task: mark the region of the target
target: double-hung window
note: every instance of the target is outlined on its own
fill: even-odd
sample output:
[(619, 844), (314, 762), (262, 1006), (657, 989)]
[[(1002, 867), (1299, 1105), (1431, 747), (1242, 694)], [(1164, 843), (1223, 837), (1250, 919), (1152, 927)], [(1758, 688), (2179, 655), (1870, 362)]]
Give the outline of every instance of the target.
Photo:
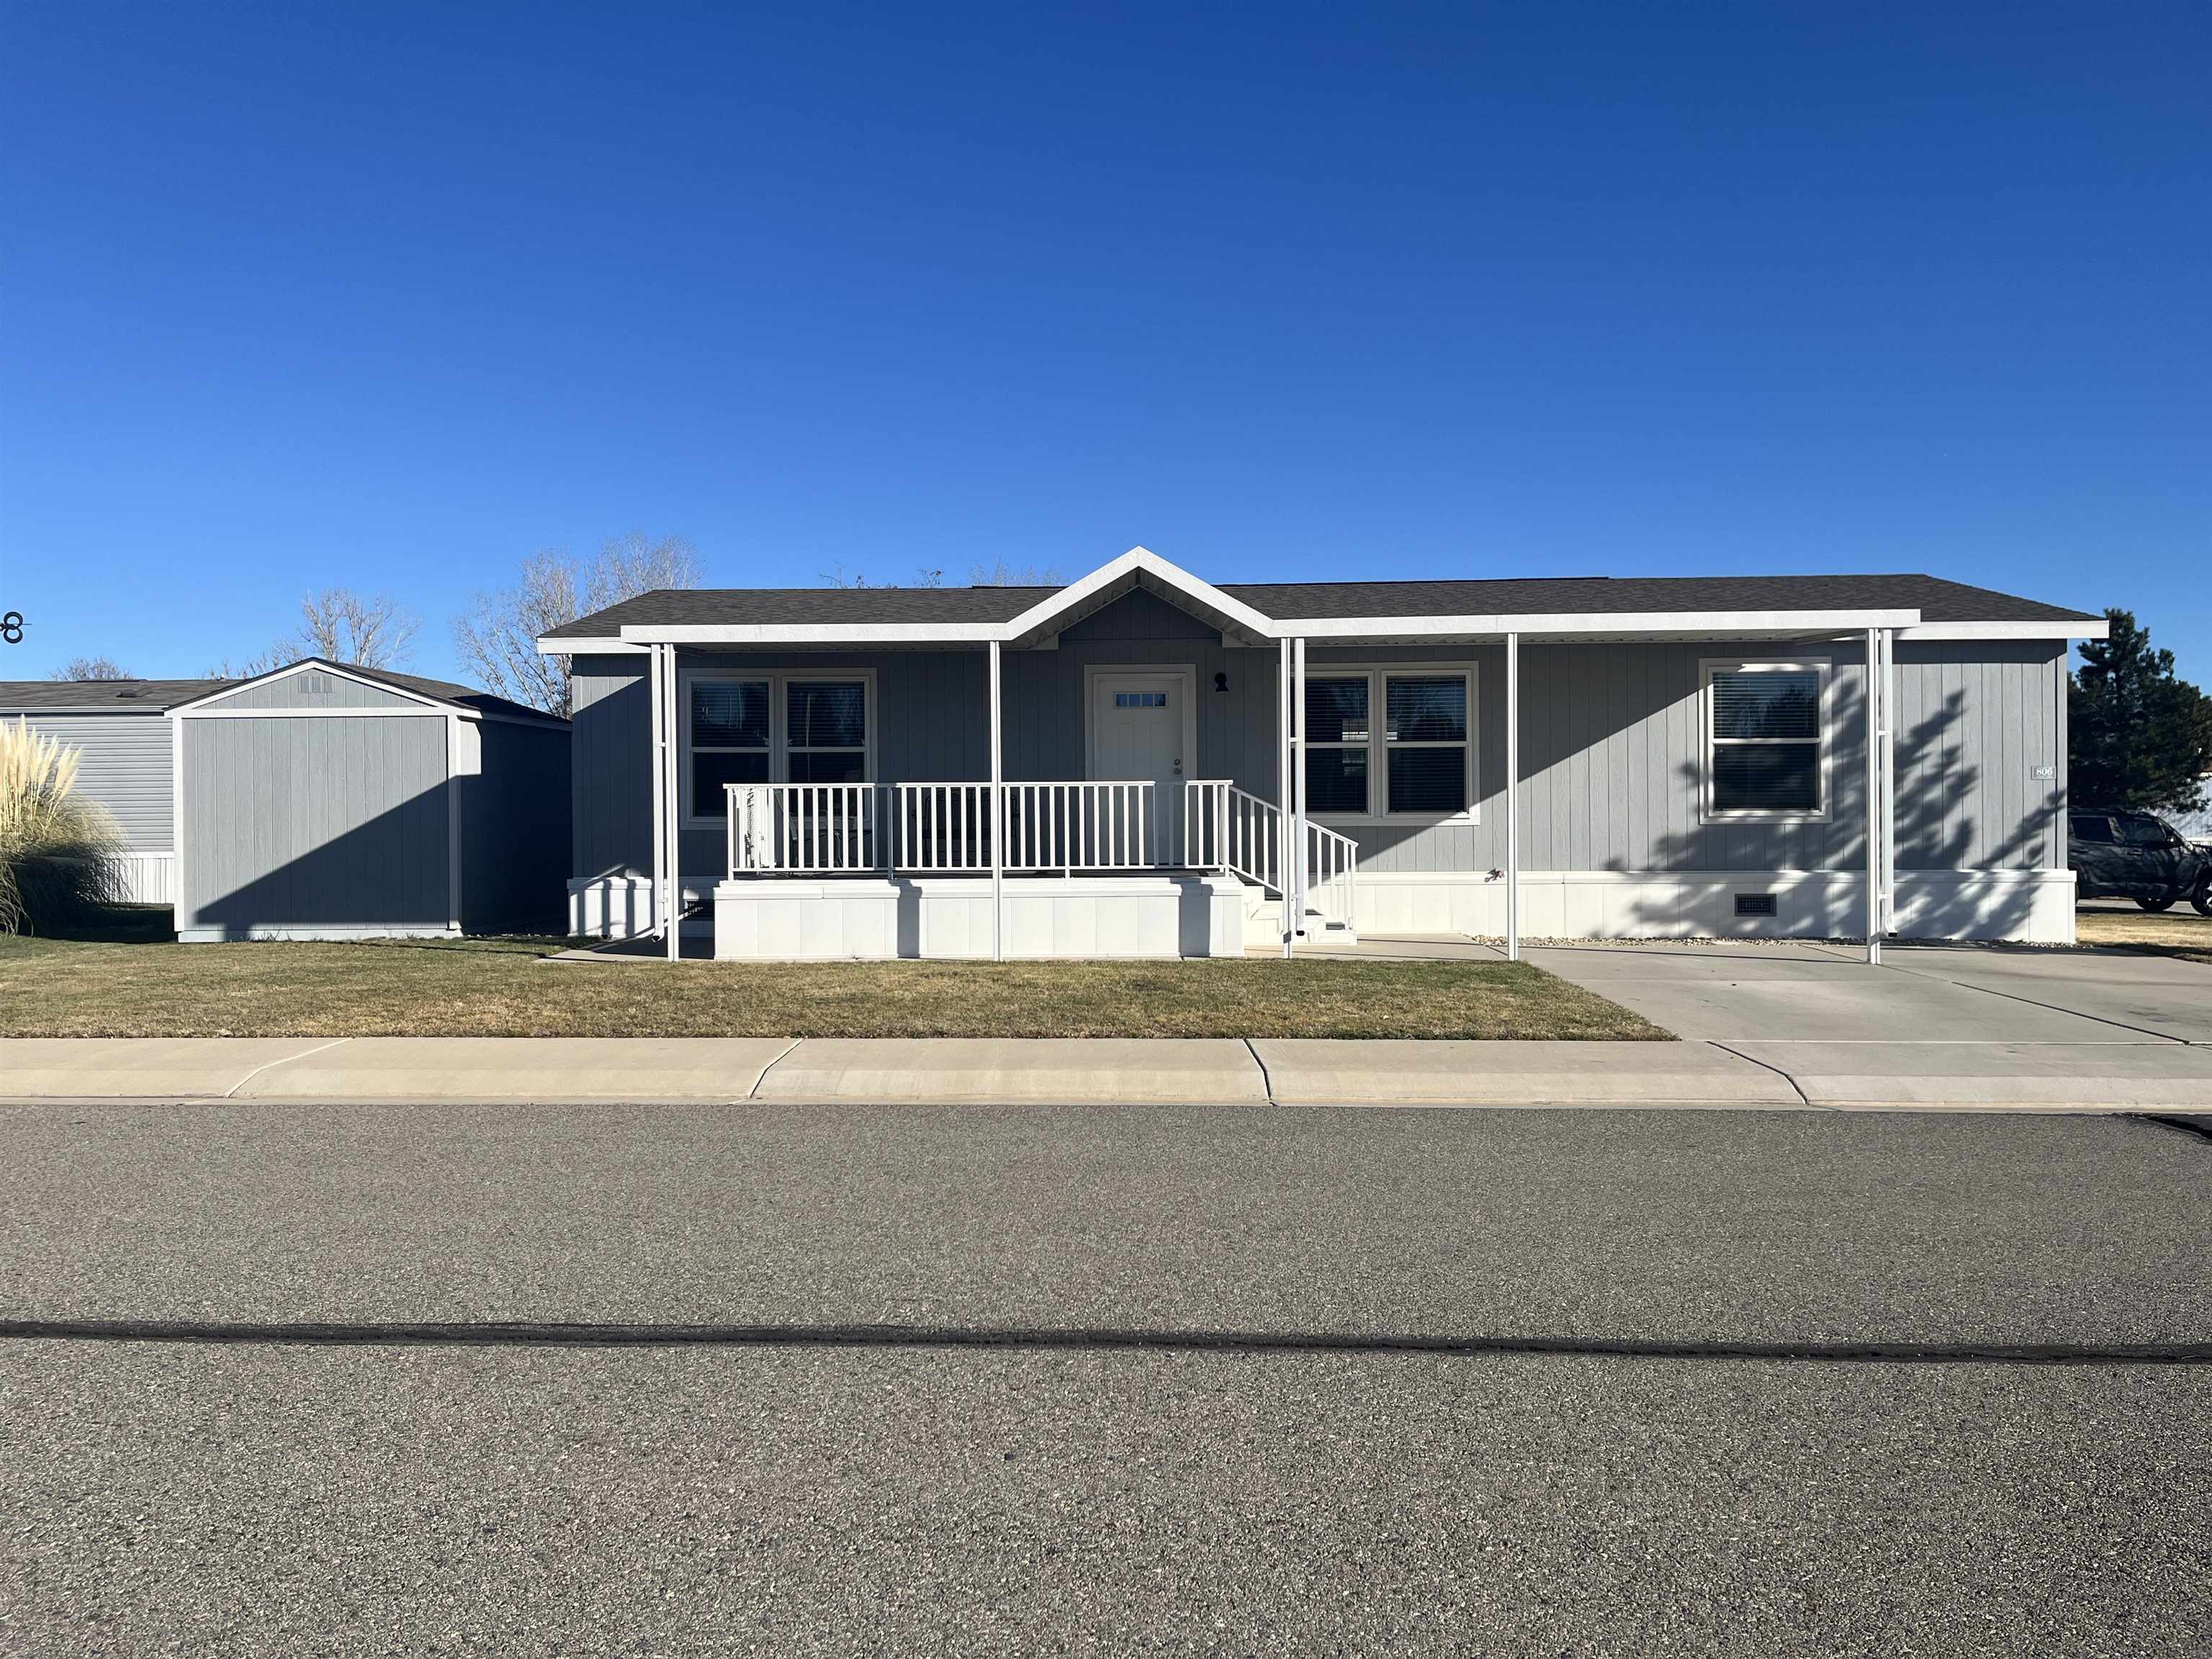
[(770, 724), (771, 680), (691, 681), (690, 688), (691, 815), (696, 817), (720, 817), (726, 811), (726, 785), (768, 781), (771, 776)]
[(1753, 819), (1818, 818), (1827, 812), (1826, 691), (1828, 675), (1825, 662), (1711, 662), (1705, 665), (1706, 809), (1710, 817)]
[(1474, 803), (1473, 689), (1471, 672), (1464, 669), (1376, 669), (1310, 673), (1305, 683), (1307, 811), (1319, 817), (1410, 817), (1432, 819), (1468, 813)]
[(869, 727), (872, 698), (866, 677), (774, 675), (691, 679), (688, 684), (688, 731), (690, 817), (718, 820), (726, 812), (726, 785), (772, 782), (866, 782), (872, 775)]

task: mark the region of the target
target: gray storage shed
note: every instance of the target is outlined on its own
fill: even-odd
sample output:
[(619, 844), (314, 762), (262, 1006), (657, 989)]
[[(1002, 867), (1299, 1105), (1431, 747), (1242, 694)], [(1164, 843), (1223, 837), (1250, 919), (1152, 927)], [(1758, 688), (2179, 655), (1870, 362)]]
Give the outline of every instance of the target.
[(180, 941), (429, 936), (562, 929), (569, 835), (569, 728), (568, 721), (463, 685), (313, 659), (223, 687), (172, 711), (178, 835), (175, 929)]
[(166, 716), (170, 708), (205, 696), (231, 683), (216, 678), (198, 679), (0, 682), (0, 718), (22, 720), (30, 729), (79, 751), (76, 793), (108, 808), (125, 836), (124, 898), (130, 902), (167, 905), (174, 900), (173, 866), (172, 738)]

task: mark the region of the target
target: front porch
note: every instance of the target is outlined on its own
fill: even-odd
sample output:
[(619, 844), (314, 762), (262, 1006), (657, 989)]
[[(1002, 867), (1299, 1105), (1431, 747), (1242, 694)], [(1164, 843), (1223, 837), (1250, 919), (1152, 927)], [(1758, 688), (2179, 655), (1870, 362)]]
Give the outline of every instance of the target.
[[(726, 873), (713, 892), (714, 955), (729, 960), (1135, 958), (1237, 957), (1257, 943), (1280, 948), (1290, 918), (1283, 897), (1286, 841), (1298, 833), (1275, 805), (1223, 780), (1193, 780), (1164, 788), (1152, 780), (726, 785)], [(1356, 902), (1356, 844), (1310, 822), (1304, 827), (1306, 895), (1299, 932), (1349, 940)]]

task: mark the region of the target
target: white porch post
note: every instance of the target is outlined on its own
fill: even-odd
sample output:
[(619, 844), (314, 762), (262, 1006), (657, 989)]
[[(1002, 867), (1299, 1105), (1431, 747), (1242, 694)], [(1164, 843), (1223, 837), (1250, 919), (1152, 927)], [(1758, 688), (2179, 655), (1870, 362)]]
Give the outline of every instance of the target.
[(1005, 960), (1003, 888), (1004, 876), (1004, 837), (1006, 820), (1002, 757), (1002, 643), (994, 640), (988, 643), (990, 783), (991, 809), (989, 828), (991, 858), (993, 961)]
[(1291, 643), (1286, 637), (1279, 645), (1278, 737), (1279, 801), (1277, 816), (1278, 850), (1277, 876), (1282, 896), (1282, 942), (1285, 958), (1291, 957), (1294, 939), (1291, 834), (1293, 780), (1293, 743), (1291, 721)]
[(1897, 708), (1894, 655), (1895, 629), (1883, 629), (1881, 658), (1882, 784), (1881, 817), (1883, 854), (1882, 885), (1883, 896), (1882, 927), (1886, 934), (1894, 935), (1897, 930), (1896, 842), (1895, 802), (1896, 775), (1895, 752)]
[(662, 689), (663, 648), (656, 643), (649, 647), (648, 686), (651, 711), (651, 848), (650, 933), (665, 927), (667, 915), (665, 897), (666, 814), (665, 754), (666, 741)]
[(1505, 720), (1506, 724), (1505, 860), (1506, 872), (1507, 959), (1517, 961), (1521, 957), (1520, 918), (1520, 877), (1518, 837), (1519, 634), (1509, 632), (1505, 636)]
[(1292, 919), (1297, 933), (1303, 938), (1307, 930), (1310, 850), (1308, 845), (1306, 805), (1308, 790), (1307, 769), (1305, 766), (1307, 731), (1306, 689), (1306, 640), (1300, 636), (1293, 644), (1294, 676), (1292, 690), (1294, 746), (1292, 775), (1295, 811), (1292, 836), (1294, 852), (1291, 866), (1297, 891)]
[(1864, 682), (1867, 802), (1866, 811), (1866, 959), (1871, 965), (1881, 963), (1882, 898), (1881, 878), (1883, 864), (1881, 827), (1883, 790), (1881, 774), (1882, 732), (1881, 652), (1881, 629), (1869, 628), (1866, 632)]
[(683, 797), (678, 769), (679, 746), (678, 653), (673, 644), (659, 647), (666, 653), (661, 678), (665, 697), (663, 727), (665, 740), (663, 797), (665, 801), (667, 839), (666, 862), (668, 887), (666, 956), (671, 963), (680, 959), (683, 902), (681, 878)]

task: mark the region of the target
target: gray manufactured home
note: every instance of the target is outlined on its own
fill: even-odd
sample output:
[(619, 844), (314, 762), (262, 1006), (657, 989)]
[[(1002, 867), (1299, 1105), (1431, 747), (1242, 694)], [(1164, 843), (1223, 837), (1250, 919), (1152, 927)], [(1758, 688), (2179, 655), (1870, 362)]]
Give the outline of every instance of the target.
[(310, 659), (256, 678), (222, 686), (173, 709), (165, 733), (174, 749), (178, 938), (187, 941), (421, 936), (559, 929), (569, 793), (569, 729), (566, 721), (459, 684)]
[(2101, 617), (1920, 574), (1212, 585), (1139, 548), (1063, 588), (673, 591), (641, 596), (544, 635), (539, 649), (574, 657), (571, 928), (600, 935), (709, 930), (717, 956), (750, 957), (1210, 956), (1360, 933), (1565, 937), (1725, 935), (1821, 937), (2071, 939), (2074, 886), (2065, 850), (2068, 641), (2103, 635)]
[(76, 791), (108, 809), (122, 831), (125, 845), (124, 897), (130, 902), (161, 905), (174, 901), (172, 745), (167, 715), (169, 708), (218, 690), (227, 681), (204, 679), (0, 683), (0, 718), (22, 720), (30, 729), (74, 749), (79, 756)]

